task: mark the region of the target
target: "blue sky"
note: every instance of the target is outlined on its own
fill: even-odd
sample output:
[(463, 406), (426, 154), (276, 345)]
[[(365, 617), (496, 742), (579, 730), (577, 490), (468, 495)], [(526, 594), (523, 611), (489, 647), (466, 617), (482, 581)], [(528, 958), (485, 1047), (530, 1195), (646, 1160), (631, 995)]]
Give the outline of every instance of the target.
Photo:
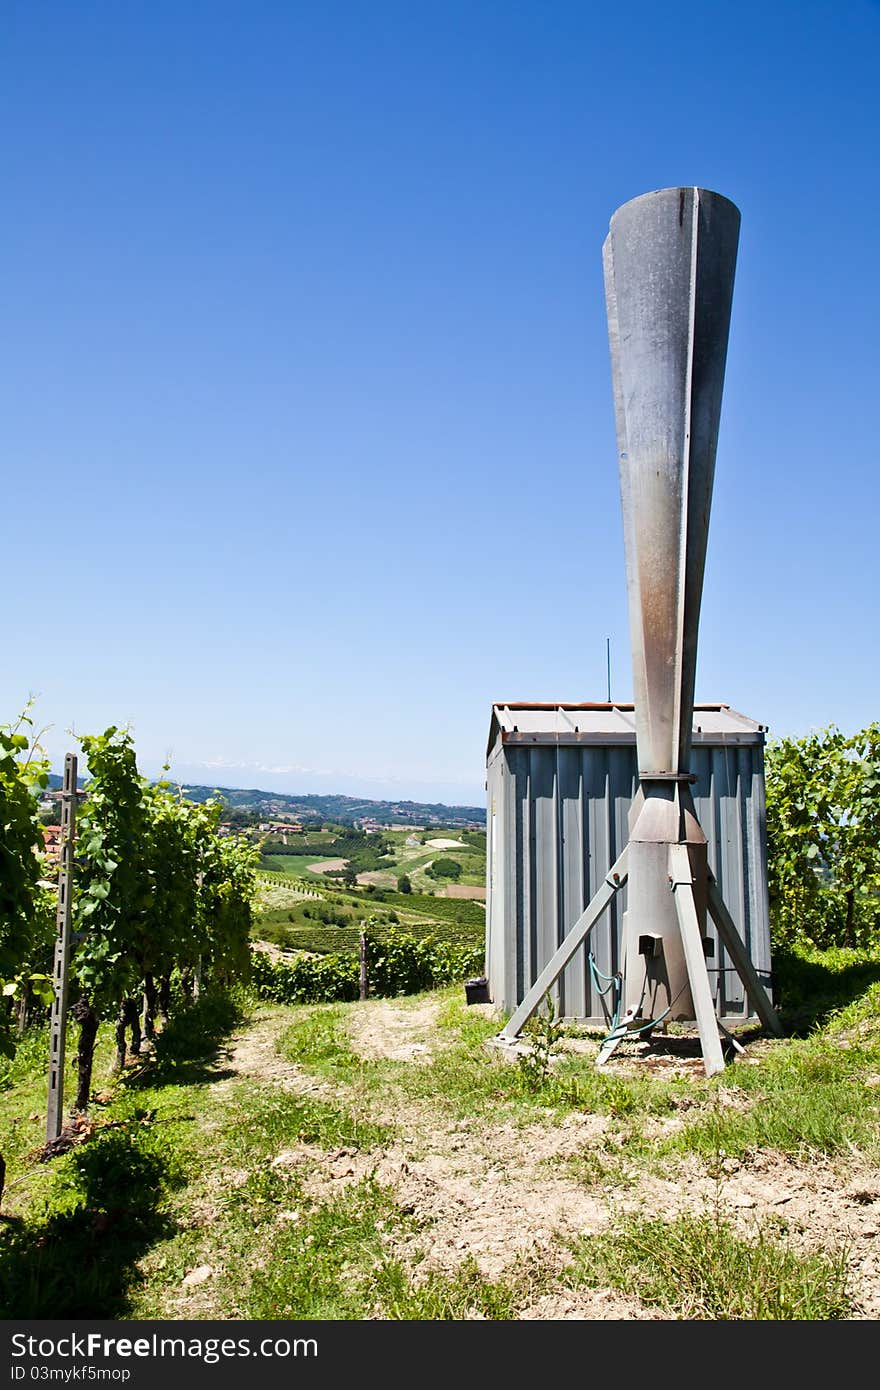
[(0, 433), (3, 464), (5, 632), (0, 721), (13, 719), (31, 692), (56, 761), (79, 733), (130, 722), (143, 767), (209, 783), (479, 802), (491, 701), (605, 698), (605, 637), (611, 637), (613, 697), (631, 697), (623, 553), (601, 261), (609, 218), (619, 204), (652, 188), (697, 183), (733, 198), (743, 217), (702, 616), (696, 698), (725, 701), (785, 735), (832, 723), (852, 732), (878, 716), (877, 391), (880, 4), (862, 0), (647, 4), (386, 0), (159, 0), (76, 4), (6, 0), (0, 30), (3, 314)]

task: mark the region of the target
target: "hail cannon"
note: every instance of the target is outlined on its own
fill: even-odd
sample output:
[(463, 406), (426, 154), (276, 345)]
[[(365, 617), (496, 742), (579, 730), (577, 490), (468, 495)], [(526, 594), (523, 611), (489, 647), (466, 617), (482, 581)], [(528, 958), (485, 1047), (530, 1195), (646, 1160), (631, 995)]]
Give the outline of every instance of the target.
[(623, 205), (613, 215), (603, 252), (624, 535), (636, 727), (638, 790), (629, 816), (629, 841), (603, 883), (508, 1022), (500, 1038), (513, 1040), (624, 884), (628, 884), (623, 933), (620, 1012), (598, 1056), (601, 1066), (627, 1034), (649, 1031), (663, 1021), (696, 1021), (707, 1075), (723, 1069), (724, 1055), (704, 955), (708, 913), (763, 1025), (778, 1034), (779, 1022), (709, 869), (706, 839), (695, 812), (690, 765), (698, 629), (740, 220), (738, 208), (718, 193), (688, 186), (648, 193)]

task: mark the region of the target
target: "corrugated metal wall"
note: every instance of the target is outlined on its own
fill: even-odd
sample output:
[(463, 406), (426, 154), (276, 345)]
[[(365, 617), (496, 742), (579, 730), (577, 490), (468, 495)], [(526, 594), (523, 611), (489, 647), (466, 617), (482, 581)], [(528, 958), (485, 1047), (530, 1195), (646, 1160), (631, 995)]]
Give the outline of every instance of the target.
[[(635, 744), (571, 746), (552, 743), (505, 744), (497, 743), (487, 767), (488, 819), (487, 971), (491, 996), (507, 1013), (514, 1009), (601, 884), (628, 837), (627, 814), (638, 783)], [(695, 742), (690, 765), (698, 780), (693, 788), (697, 813), (707, 839), (710, 865), (761, 980), (769, 985), (770, 956), (766, 868), (763, 745)], [(586, 951), (580, 951), (561, 977), (553, 1001), (561, 1014), (602, 1025), (607, 1020), (604, 1004), (591, 980)], [(708, 931), (716, 946), (707, 963), (719, 1018), (730, 1021), (742, 1020), (748, 1012), (743, 987), (720, 945), (710, 919)], [(608, 976), (618, 970), (622, 913), (625, 907), (625, 888), (594, 929), (588, 942), (599, 970)]]

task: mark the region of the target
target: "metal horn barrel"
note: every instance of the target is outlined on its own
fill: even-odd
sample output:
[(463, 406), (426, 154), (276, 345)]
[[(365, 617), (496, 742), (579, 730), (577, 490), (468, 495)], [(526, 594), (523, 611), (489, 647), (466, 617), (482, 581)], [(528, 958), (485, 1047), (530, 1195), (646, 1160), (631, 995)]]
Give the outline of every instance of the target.
[[(647, 194), (624, 205), (614, 213), (603, 251), (623, 515), (640, 786), (631, 814), (628, 904), (624, 926), (624, 1001), (628, 1018), (698, 1018), (707, 1066), (716, 1066), (720, 1046), (705, 1022), (711, 1011), (708, 980), (700, 953), (706, 918), (707, 851), (688, 786), (698, 629), (740, 219), (738, 208), (719, 194), (696, 188), (673, 188)], [(673, 884), (671, 847), (686, 846), (686, 858), (676, 857), (678, 879), (688, 864), (687, 882)]]
[(699, 616), (740, 220), (737, 207), (719, 194), (696, 188), (672, 188), (640, 196), (615, 211), (603, 252), (617, 430), (640, 773), (676, 774), (688, 771)]

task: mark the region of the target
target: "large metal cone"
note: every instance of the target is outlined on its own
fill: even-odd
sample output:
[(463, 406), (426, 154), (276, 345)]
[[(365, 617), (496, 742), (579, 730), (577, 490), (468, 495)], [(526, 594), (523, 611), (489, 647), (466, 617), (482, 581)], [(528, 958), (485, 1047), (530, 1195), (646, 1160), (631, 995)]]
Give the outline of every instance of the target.
[(688, 772), (699, 616), (740, 219), (738, 208), (722, 195), (697, 188), (672, 188), (644, 195), (620, 207), (613, 216), (603, 252), (617, 427), (640, 774)]

